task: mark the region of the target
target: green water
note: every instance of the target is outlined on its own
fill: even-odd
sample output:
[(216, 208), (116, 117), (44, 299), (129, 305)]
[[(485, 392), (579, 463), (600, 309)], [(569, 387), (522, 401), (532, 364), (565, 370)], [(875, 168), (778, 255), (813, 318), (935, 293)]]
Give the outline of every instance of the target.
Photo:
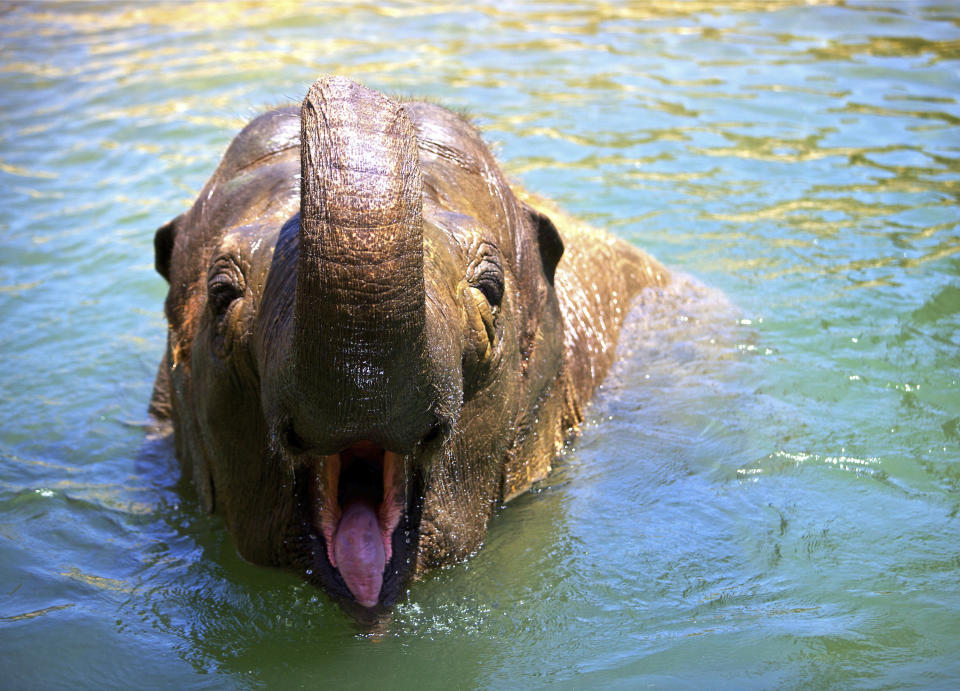
[[(960, 3), (953, 2), (687, 1), (601, 4), (557, 2), (456, 3), (152, 4), (17, 3), (0, 6), (0, 686), (7, 688), (283, 688), (396, 686), (402, 688), (906, 688), (955, 688), (960, 681)], [(298, 100), (319, 73), (342, 73), (389, 92), (430, 98), (471, 112), (497, 146), (506, 170), (525, 185), (727, 294), (735, 310), (690, 304), (626, 331), (622, 359), (548, 483), (500, 512), (479, 555), (417, 583), (378, 637), (363, 636), (336, 606), (294, 577), (241, 563), (218, 518), (202, 515), (189, 491), (178, 490), (169, 449), (142, 449), (148, 396), (164, 340), (163, 281), (152, 271), (152, 230), (188, 206), (237, 129), (265, 105)]]

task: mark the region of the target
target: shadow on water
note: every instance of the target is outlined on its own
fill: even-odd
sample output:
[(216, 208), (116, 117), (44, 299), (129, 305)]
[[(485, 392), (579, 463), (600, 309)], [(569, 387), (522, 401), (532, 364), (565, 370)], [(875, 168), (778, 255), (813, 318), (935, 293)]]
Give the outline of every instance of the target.
[[(170, 481), (177, 473), (169, 438), (154, 438), (144, 443), (136, 465), (152, 496), (162, 498), (147, 515), (135, 522), (140, 566), (125, 582), (136, 582), (116, 608), (118, 633), (156, 639), (199, 674), (228, 675), (238, 686), (335, 684), (354, 685), (359, 675), (367, 680), (379, 676), (411, 680), (442, 658), (444, 667), (422, 683), (427, 688), (449, 688), (450, 683), (472, 687), (483, 678), (483, 659), (458, 654), (465, 646), (490, 637), (489, 620), (512, 615), (512, 589), (537, 589), (537, 579), (511, 574), (504, 580), (500, 559), (541, 560), (553, 542), (563, 541), (562, 506), (555, 499), (535, 502), (536, 530), (521, 525), (490, 538), (493, 543), (470, 562), (431, 575), (412, 586), (412, 596), (374, 627), (357, 623), (324, 594), (288, 574), (244, 563), (238, 556), (220, 518), (204, 514), (191, 488)], [(503, 551), (496, 564), (485, 565), (481, 555), (491, 550)], [(541, 580), (548, 571), (535, 562), (521, 573), (538, 573)]]

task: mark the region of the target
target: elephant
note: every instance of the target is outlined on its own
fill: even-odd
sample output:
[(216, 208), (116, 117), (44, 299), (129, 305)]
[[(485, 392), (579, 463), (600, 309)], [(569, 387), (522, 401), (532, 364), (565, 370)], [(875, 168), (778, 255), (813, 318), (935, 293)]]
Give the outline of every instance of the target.
[(613, 361), (618, 333), (634, 297), (655, 295), (672, 281), (670, 272), (650, 255), (604, 231), (588, 227), (508, 181), (476, 128), (465, 117), (432, 103), (394, 99), (342, 77), (321, 77), (298, 106), (276, 108), (257, 116), (236, 136), (191, 208), (155, 231), (155, 268), (169, 283), (164, 309), (169, 329), (149, 408), (158, 428), (170, 435), (183, 477), (191, 480), (204, 510), (220, 513), (240, 555), (249, 562), (293, 571), (355, 613), (385, 612), (405, 596), (410, 582), (435, 567), (461, 562), (481, 548), (489, 520), (498, 507), (542, 480), (583, 417), (583, 409)]

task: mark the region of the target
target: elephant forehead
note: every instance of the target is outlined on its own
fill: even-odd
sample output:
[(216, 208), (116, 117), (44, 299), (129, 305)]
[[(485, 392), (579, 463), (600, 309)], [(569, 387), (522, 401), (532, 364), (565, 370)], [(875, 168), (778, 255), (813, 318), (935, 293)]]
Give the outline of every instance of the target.
[(243, 170), (265, 162), (279, 154), (299, 156), (300, 136), (300, 124), (299, 109), (295, 107), (288, 107), (267, 112), (254, 119), (231, 142), (220, 166), (220, 172), (226, 179)]
[(219, 246), (233, 229), (249, 226), (245, 233), (260, 232), (275, 235), (286, 221), (296, 212), (298, 205), (297, 191), (289, 182), (297, 176), (295, 164), (285, 162), (266, 166), (228, 179), (212, 178), (185, 218), (183, 225), (188, 231), (177, 234), (175, 263), (196, 278), (197, 263)]
[(215, 257), (229, 257), (236, 261), (246, 272), (253, 271), (261, 271), (269, 269), (279, 236), (280, 223), (274, 219), (265, 220), (233, 227), (226, 231), (219, 244)]
[(441, 242), (457, 248), (459, 252), (466, 259), (472, 254), (471, 250), (483, 242), (493, 242), (493, 233), (477, 219), (467, 214), (449, 210), (441, 206), (433, 204), (429, 204), (424, 206), (425, 236), (425, 241)]

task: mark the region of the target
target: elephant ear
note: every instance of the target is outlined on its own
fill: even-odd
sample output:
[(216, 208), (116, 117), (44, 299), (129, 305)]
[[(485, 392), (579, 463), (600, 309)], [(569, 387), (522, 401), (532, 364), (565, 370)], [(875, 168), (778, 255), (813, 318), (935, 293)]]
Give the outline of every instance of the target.
[(535, 231), (544, 273), (551, 287), (554, 283), (556, 268), (564, 252), (564, 243), (554, 223), (547, 215), (523, 202), (523, 209), (530, 219)]
[(524, 365), (528, 365), (533, 359), (533, 350), (543, 318), (551, 320), (557, 315), (552, 314), (556, 307), (556, 297), (554, 291), (554, 283), (557, 266), (564, 252), (564, 244), (556, 226), (549, 216), (526, 202), (521, 200), (519, 211), (526, 226), (517, 238), (520, 263), (518, 270), (519, 284), (518, 288), (521, 295), (521, 307), (519, 343), (521, 351), (525, 355)]
[(170, 277), (170, 264), (177, 234), (184, 218), (184, 214), (181, 214), (158, 229), (155, 234), (154, 238), (155, 260), (155, 267), (158, 273), (169, 283)]

